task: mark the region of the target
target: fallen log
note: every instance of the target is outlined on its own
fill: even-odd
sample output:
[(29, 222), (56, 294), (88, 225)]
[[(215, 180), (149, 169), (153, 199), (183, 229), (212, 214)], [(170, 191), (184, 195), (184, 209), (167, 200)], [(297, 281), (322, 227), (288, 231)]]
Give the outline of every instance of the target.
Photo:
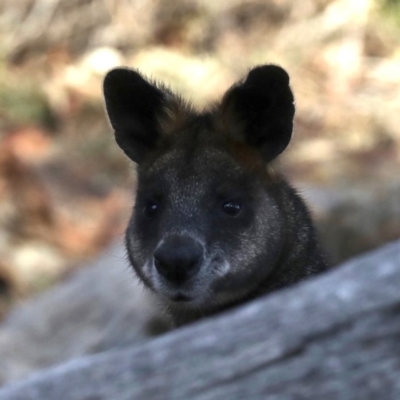
[(177, 330), (150, 341), (141, 346), (76, 359), (58, 367), (40, 372), (31, 378), (0, 390), (0, 400), (84, 400), (167, 399), (179, 400), (198, 399), (329, 399), (400, 399), (400, 240), (378, 250), (349, 261), (324, 275), (258, 300), (227, 313)]

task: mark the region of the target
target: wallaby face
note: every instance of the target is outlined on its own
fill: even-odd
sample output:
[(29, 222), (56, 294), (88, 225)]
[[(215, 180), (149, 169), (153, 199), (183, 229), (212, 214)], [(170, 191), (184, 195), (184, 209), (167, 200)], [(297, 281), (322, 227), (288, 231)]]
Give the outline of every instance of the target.
[(202, 317), (295, 282), (324, 269), (325, 263), (319, 252), (311, 222), (304, 204), (282, 178), (270, 171), (269, 163), (285, 149), (291, 139), (294, 111), (293, 96), (289, 86), (289, 76), (278, 66), (262, 66), (251, 70), (246, 79), (232, 87), (219, 104), (198, 114), (169, 90), (145, 80), (139, 73), (126, 69), (116, 69), (109, 72), (104, 81), (104, 92), (107, 110), (118, 144), (127, 155), (138, 164), (138, 185), (134, 210), (126, 232), (126, 245), (131, 264), (145, 285), (154, 291), (172, 315), (177, 325)]

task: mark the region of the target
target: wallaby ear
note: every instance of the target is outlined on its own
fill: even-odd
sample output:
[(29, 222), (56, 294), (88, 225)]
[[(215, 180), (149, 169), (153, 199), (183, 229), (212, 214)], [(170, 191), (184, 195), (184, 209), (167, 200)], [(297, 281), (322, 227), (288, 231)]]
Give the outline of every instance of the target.
[(168, 117), (173, 118), (172, 114), (176, 110), (178, 102), (167, 89), (161, 88), (143, 78), (138, 72), (127, 68), (119, 68), (109, 71), (105, 78), (103, 86), (106, 108), (110, 122), (115, 132), (115, 138), (119, 146), (133, 161), (140, 163), (149, 151), (155, 148), (158, 140), (162, 134), (161, 129), (161, 123)]
[(293, 120), (295, 109), (293, 95), (289, 86), (289, 77), (285, 70), (277, 66), (272, 65), (258, 66), (251, 70), (245, 80), (234, 85), (225, 95), (221, 104), (222, 119), (228, 134), (232, 135), (235, 140), (243, 140), (249, 145), (258, 149), (262, 154), (264, 160), (268, 162), (274, 159), (286, 148), (290, 141), (293, 128)]

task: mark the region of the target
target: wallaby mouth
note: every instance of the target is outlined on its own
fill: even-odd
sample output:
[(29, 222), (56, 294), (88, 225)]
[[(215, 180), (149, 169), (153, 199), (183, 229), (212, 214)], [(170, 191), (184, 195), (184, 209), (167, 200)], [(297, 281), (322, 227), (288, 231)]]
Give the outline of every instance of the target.
[(175, 302), (184, 303), (189, 302), (193, 300), (193, 298), (182, 293), (179, 293), (171, 297), (171, 300)]

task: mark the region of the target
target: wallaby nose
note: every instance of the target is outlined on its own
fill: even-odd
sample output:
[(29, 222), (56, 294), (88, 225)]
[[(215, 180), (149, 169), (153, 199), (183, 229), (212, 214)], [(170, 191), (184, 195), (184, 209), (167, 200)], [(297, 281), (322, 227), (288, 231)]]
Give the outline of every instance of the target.
[(174, 235), (167, 238), (158, 247), (154, 253), (154, 258), (155, 266), (159, 274), (174, 284), (182, 284), (199, 271), (203, 252), (202, 246), (196, 241), (190, 237)]

